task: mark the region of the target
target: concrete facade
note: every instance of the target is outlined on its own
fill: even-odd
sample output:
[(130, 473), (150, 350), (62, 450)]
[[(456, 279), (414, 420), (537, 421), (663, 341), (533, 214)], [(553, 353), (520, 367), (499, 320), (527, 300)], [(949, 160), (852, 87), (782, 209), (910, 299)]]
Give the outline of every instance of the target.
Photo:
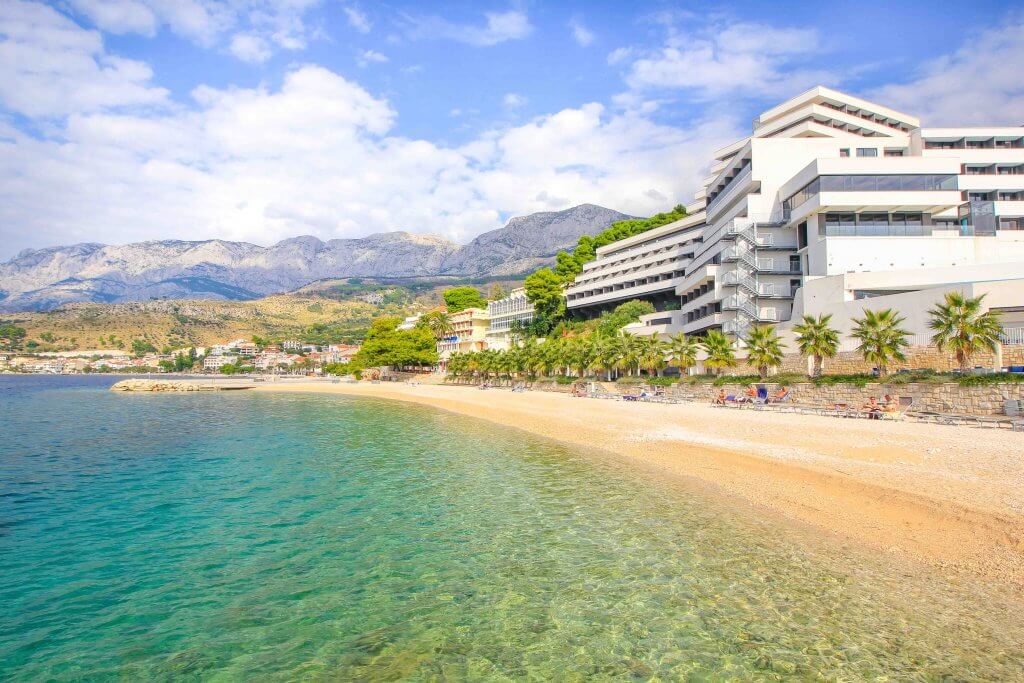
[[(952, 287), (975, 293), (989, 292), (985, 304), (1001, 313), (1010, 327), (1024, 307), (1024, 127), (923, 128), (915, 116), (818, 86), (767, 111), (755, 119), (751, 136), (718, 151), (685, 225), (668, 226), (602, 248), (566, 291), (569, 311), (640, 298), (654, 301), (659, 310), (628, 330), (636, 335), (703, 334), (717, 328), (741, 340), (757, 324), (779, 324), (784, 330), (805, 313), (833, 312), (835, 325), (845, 331), (866, 306), (899, 308), (913, 335), (926, 335), (925, 312)], [(673, 287), (671, 303), (663, 295)]]

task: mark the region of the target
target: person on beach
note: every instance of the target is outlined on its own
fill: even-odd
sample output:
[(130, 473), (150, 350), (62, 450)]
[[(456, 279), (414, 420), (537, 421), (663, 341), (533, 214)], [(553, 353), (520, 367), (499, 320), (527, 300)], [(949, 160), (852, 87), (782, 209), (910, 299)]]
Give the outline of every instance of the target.
[(726, 393), (724, 389), (722, 389), (714, 400), (713, 403), (717, 405), (725, 405), (726, 401)]
[(783, 400), (787, 397), (789, 393), (789, 389), (785, 385), (781, 385), (778, 391), (773, 395), (773, 400), (777, 402)]
[(755, 384), (750, 384), (746, 390), (744, 396), (741, 400), (741, 402), (754, 402), (758, 395), (758, 391)]
[(900, 406), (900, 399), (897, 395), (885, 394), (883, 401), (882, 412), (889, 414), (895, 414), (899, 412)]
[(871, 396), (868, 400), (862, 407), (862, 411), (866, 413), (869, 419), (879, 419), (882, 408), (875, 397)]

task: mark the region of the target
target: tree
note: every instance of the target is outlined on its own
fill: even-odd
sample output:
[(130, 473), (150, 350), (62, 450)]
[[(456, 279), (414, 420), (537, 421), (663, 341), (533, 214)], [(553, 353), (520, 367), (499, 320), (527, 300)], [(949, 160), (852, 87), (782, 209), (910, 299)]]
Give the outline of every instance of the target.
[(823, 370), (823, 359), (832, 358), (836, 355), (839, 345), (839, 333), (829, 325), (832, 314), (821, 314), (816, 318), (810, 315), (804, 315), (801, 324), (794, 326), (793, 330), (797, 333), (796, 342), (802, 355), (814, 358), (812, 377), (820, 377)]
[(450, 315), (444, 311), (432, 311), (422, 316), (417, 323), (417, 327), (424, 327), (430, 330), (434, 337), (439, 339), (448, 336), (452, 333), (453, 329)]
[(572, 282), (577, 275), (582, 271), (582, 265), (575, 255), (569, 252), (561, 251), (556, 256), (556, 263), (554, 271), (564, 283)]
[(946, 294), (943, 302), (929, 310), (930, 319), (928, 325), (935, 333), (932, 337), (932, 341), (940, 351), (948, 349), (953, 352), (962, 374), (968, 371), (972, 354), (982, 350), (997, 351), (1001, 329), (997, 313), (982, 310), (983, 294), (977, 297), (965, 297), (961, 292), (953, 291)]
[(562, 281), (550, 268), (542, 268), (525, 278), (524, 285), (527, 297), (534, 307), (535, 329), (541, 334), (546, 334), (565, 314), (565, 302), (562, 291)]
[(606, 371), (609, 382), (612, 379), (611, 374), (619, 365), (620, 359), (620, 338), (596, 338), (595, 343), (595, 353), (593, 362), (595, 369)]
[(417, 327), (410, 330), (396, 330), (401, 319), (393, 317), (383, 317), (373, 321), (363, 344), (352, 360), (358, 369), (383, 366), (393, 367), (414, 366), (431, 366), (437, 364), (436, 340), (432, 332), (426, 327)]
[(597, 323), (597, 333), (603, 336), (614, 336), (624, 327), (629, 324), (640, 320), (641, 316), (656, 312), (651, 302), (640, 300), (631, 300), (618, 305), (613, 311), (602, 314)]
[(674, 362), (679, 369), (682, 376), (683, 370), (692, 367), (696, 364), (696, 357), (700, 347), (696, 339), (692, 337), (689, 337), (682, 333), (679, 333), (669, 339), (668, 350), (668, 358), (670, 362)]
[(770, 370), (779, 366), (783, 359), (783, 345), (774, 326), (757, 326), (752, 329), (745, 341), (747, 349), (747, 364), (756, 367), (761, 380), (767, 379)]
[(667, 344), (659, 339), (655, 336), (646, 336), (644, 337), (636, 337), (638, 343), (637, 348), (638, 363), (639, 369), (651, 372), (656, 372), (660, 377), (662, 369), (666, 366), (667, 361), (666, 357), (668, 352)]
[(508, 294), (500, 282), (496, 282), (491, 285), (488, 296), (489, 301), (494, 301), (502, 299), (508, 296)]
[(850, 335), (859, 341), (858, 349), (866, 361), (875, 364), (881, 377), (886, 376), (889, 364), (895, 361), (906, 361), (904, 350), (909, 344), (906, 338), (910, 334), (900, 326), (905, 319), (897, 315), (893, 309), (886, 309), (879, 311), (864, 309), (864, 318), (853, 319), (855, 326)]
[(26, 330), (12, 323), (0, 322), (0, 346), (12, 348), (17, 348), (26, 336)]
[(705, 367), (712, 371), (712, 373), (718, 375), (722, 370), (736, 366), (735, 352), (732, 342), (725, 334), (718, 330), (710, 330), (700, 343), (707, 356), (704, 362)]
[(132, 342), (132, 353), (137, 358), (141, 357), (149, 353), (155, 353), (157, 350), (155, 346), (147, 341), (137, 339)]
[(468, 286), (464, 286), (446, 290), (443, 294), (443, 297), (449, 313), (455, 313), (470, 308), (486, 309), (486, 302), (480, 291), (474, 287)]

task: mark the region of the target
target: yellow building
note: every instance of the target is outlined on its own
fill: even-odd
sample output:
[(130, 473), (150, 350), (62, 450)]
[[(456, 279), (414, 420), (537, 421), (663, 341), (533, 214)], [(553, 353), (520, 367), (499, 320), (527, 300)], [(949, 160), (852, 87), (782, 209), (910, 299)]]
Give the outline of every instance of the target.
[(487, 311), (477, 308), (470, 308), (450, 315), (452, 332), (447, 336), (439, 340), (437, 344), (440, 366), (444, 370), (451, 355), (455, 353), (466, 353), (480, 351), (486, 348), (486, 336), (489, 325), (489, 317)]

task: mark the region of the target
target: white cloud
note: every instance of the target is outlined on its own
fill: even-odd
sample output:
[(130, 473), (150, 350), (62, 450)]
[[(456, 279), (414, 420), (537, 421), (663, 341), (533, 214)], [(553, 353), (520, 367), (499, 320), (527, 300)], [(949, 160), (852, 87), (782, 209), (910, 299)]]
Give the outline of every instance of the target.
[(87, 112), (110, 107), (157, 105), (166, 102), (167, 90), (151, 86), (152, 71), (146, 63), (122, 58), (106, 53), (100, 33), (82, 29), (70, 19), (52, 8), (19, 0), (9, 0), (0, 4), (0, 104), (12, 111), (32, 117), (62, 116), (77, 112)]
[(343, 10), (350, 25), (359, 32), (365, 34), (370, 32), (372, 25), (367, 16), (357, 8), (353, 6), (345, 6)]
[(149, 36), (155, 34), (158, 21), (156, 15), (145, 3), (138, 0), (72, 0), (71, 5), (75, 10), (89, 17), (99, 29), (116, 34), (137, 33)]
[[(609, 64), (626, 64), (625, 78), (628, 85), (635, 90), (666, 89), (686, 90), (703, 99), (716, 99), (727, 95), (770, 96), (795, 92), (820, 82), (835, 82), (838, 76), (826, 70), (804, 67), (819, 56), (822, 50), (816, 29), (794, 28), (781, 28), (763, 24), (747, 23), (717, 24), (691, 32), (683, 32), (669, 22), (665, 44), (655, 49), (621, 48), (609, 54)], [(671, 17), (663, 21), (671, 22), (676, 19)]]
[(251, 63), (263, 63), (272, 56), (272, 52), (266, 41), (261, 37), (249, 34), (236, 34), (232, 39), (229, 49), (234, 56), (244, 61)]
[(525, 12), (511, 10), (497, 13), (491, 12), (485, 14), (486, 23), (483, 25), (454, 23), (436, 16), (413, 17), (406, 14), (405, 19), (409, 29), (409, 35), (414, 38), (437, 39), (446, 39), (470, 45), (484, 47), (496, 45), (507, 41), (524, 39), (534, 30)]
[(1021, 125), (1024, 121), (1024, 78), (1022, 74), (1024, 59), (1024, 21), (1017, 19), (1009, 24), (988, 30), (966, 39), (963, 46), (951, 54), (942, 56), (925, 65), (914, 79), (906, 83), (887, 85), (869, 93), (869, 97), (893, 107), (919, 115), (925, 126), (960, 125)]
[(569, 25), (574, 40), (581, 46), (586, 47), (593, 43), (595, 36), (593, 32), (576, 19), (573, 19)]
[(526, 105), (528, 101), (527, 98), (520, 94), (516, 93), (507, 93), (503, 98), (503, 103), (506, 107), (513, 108), (518, 108)]
[[(216, 47), (230, 35), (228, 50), (243, 61), (255, 62), (266, 61), (273, 45), (288, 50), (305, 49), (310, 35), (303, 18), (307, 11), (320, 4), (321, 0), (69, 0), (72, 9), (79, 15), (85, 17), (99, 28), (112, 33), (138, 33), (149, 36), (155, 34), (159, 27), (165, 26), (173, 33), (206, 48)], [(236, 45), (239, 35), (244, 37)]]
[(357, 56), (357, 62), (360, 67), (366, 67), (373, 63), (386, 63), (390, 60), (387, 56), (379, 52), (372, 50), (360, 50)]
[(28, 246), (95, 240), (117, 243), (144, 239), (214, 237), (267, 243), (298, 234), (315, 234), (323, 238), (350, 237), (397, 229), (438, 233), (460, 241), (500, 225), (500, 217), (593, 202), (636, 214), (652, 213), (687, 197), (699, 180), (711, 150), (736, 136), (735, 121), (697, 122), (687, 130), (657, 124), (633, 112), (611, 113), (598, 103), (564, 110), (512, 128), (489, 131), (458, 149), (391, 133), (396, 114), (388, 102), (323, 67), (305, 66), (290, 71), (279, 88), (196, 88), (193, 107), (168, 109), (158, 114), (96, 112), (71, 115), (59, 133), (41, 139), (12, 127), (0, 137), (0, 243), (8, 254)]

